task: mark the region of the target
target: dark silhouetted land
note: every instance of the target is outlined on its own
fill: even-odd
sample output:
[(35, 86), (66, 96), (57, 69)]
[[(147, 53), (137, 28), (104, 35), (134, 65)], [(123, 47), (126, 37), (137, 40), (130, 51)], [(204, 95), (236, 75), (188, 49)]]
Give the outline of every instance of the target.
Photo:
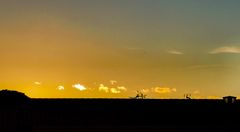
[(240, 105), (238, 101), (233, 104), (227, 104), (222, 100), (169, 100), (147, 99), (32, 99), (33, 119), (34, 129), (41, 129), (58, 128), (62, 130), (69, 130), (69, 128), (75, 128), (72, 130), (93, 130), (97, 131), (101, 130), (103, 131), (107, 130), (122, 131), (130, 130), (147, 131), (193, 131), (191, 130), (200, 131), (204, 131), (209, 130), (213, 131), (232, 130), (239, 129), (238, 121), (240, 116)]
[[(223, 100), (216, 100), (172, 99), (96, 99), (29, 99), (30, 103), (26, 105), (21, 105), (18, 107), (3, 107), (6, 109), (1, 108), (1, 127), (10, 125), (8, 123), (11, 125), (15, 122), (16, 130), (29, 130), (24, 128), (28, 127), (34, 132), (104, 132), (108, 131), (121, 132), (135, 131), (144, 132), (179, 132), (177, 131), (186, 132), (194, 131), (201, 132), (212, 131), (216, 132), (223, 131), (239, 131), (240, 129), (239, 121), (240, 117), (240, 103), (238, 100), (234, 103), (227, 103)], [(7, 100), (3, 100), (0, 96), (2, 104), (6, 104)], [(7, 115), (10, 117), (3, 117), (6, 116)]]

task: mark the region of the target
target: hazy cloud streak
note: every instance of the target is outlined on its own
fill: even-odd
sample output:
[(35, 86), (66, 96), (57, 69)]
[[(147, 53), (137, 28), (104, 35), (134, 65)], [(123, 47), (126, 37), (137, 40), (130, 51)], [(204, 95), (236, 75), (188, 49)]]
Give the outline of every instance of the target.
[(229, 46), (223, 46), (225, 47), (220, 47), (212, 50), (212, 51), (209, 52), (209, 54), (213, 54), (228, 53), (240, 53), (240, 48), (239, 47)]
[(182, 52), (174, 49), (172, 50), (171, 50), (166, 51), (170, 54), (181, 55), (185, 53)]
[(161, 94), (163, 94), (172, 93), (177, 91), (176, 88), (160, 87), (155, 87), (154, 90), (154, 92)]

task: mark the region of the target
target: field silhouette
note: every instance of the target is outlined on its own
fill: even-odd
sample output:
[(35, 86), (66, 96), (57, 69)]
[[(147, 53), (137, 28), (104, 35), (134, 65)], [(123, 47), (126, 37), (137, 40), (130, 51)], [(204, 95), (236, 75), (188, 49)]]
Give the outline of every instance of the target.
[(148, 131), (153, 132), (161, 131), (165, 132), (188, 131), (203, 131), (201, 132), (210, 131), (236, 131), (240, 130), (238, 122), (240, 118), (240, 104), (238, 100), (234, 102), (230, 103), (220, 99), (212, 100), (200, 99), (202, 100), (188, 99), (34, 99), (28, 98), (21, 93), (9, 91), (4, 93), (1, 90), (0, 95), (1, 110), (0, 113), (1, 117), (0, 128), (1, 132), (29, 131), (36, 132), (76, 132), (81, 131), (85, 132), (114, 131), (120, 132), (131, 131), (138, 131), (143, 132)]

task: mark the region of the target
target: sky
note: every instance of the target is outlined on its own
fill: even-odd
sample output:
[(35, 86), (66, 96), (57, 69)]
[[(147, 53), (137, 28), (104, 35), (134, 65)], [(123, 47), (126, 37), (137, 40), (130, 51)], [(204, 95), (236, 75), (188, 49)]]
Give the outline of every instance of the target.
[(240, 13), (240, 0), (234, 0), (20, 0), (0, 0), (0, 89), (18, 90), (33, 98), (125, 98), (134, 97), (137, 91), (143, 92), (149, 98), (184, 98), (184, 94), (191, 94), (193, 98), (220, 98), (226, 95), (240, 96)]

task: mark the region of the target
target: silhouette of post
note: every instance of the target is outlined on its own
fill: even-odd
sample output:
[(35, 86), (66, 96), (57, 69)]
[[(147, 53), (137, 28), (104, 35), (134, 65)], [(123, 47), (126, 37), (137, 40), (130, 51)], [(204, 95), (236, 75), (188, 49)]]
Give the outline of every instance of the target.
[(24, 94), (16, 91), (2, 90), (0, 92), (0, 132), (31, 132), (32, 130), (31, 126), (30, 105), (30, 99)]

